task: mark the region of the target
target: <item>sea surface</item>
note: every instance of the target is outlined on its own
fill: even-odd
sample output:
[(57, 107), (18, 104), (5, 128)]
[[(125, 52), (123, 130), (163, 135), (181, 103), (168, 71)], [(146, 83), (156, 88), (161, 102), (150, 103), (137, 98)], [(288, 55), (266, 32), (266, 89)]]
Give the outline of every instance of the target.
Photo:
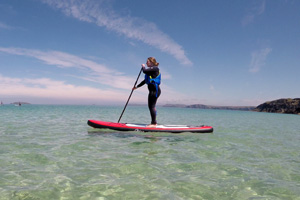
[[(0, 107), (0, 200), (27, 200), (70, 199), (103, 200), (118, 199), (139, 200), (143, 199), (172, 200), (204, 199), (241, 200), (247, 199), (252, 200), (283, 200), (300, 200), (300, 115), (294, 115), (252, 112), (248, 111), (211, 110), (158, 107), (158, 123), (165, 124), (210, 125), (214, 127), (214, 133), (185, 133), (181, 134), (163, 133), (124, 132), (93, 129), (87, 125), (87, 119), (93, 119), (117, 122), (124, 107), (53, 105), (25, 105), (19, 106), (5, 105)], [(150, 115), (147, 107), (139, 106), (128, 106), (120, 122), (143, 123), (150, 123)]]

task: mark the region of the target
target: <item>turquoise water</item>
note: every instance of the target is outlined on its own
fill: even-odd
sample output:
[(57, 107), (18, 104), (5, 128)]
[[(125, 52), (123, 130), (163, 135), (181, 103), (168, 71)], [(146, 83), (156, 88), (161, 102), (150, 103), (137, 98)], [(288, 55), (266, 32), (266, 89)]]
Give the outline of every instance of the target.
[[(0, 199), (27, 199), (139, 199), (179, 199), (235, 199), (239, 200), (246, 199), (300, 199), (300, 115), (292, 115), (235, 111), (210, 110), (158, 107), (158, 121), (164, 124), (213, 125), (214, 133), (201, 134), (193, 133), (178, 134), (129, 132), (121, 133), (105, 130), (101, 131), (88, 127), (86, 123), (88, 119), (94, 119), (117, 122), (123, 107), (83, 106), (62, 106), (26, 105), (19, 107), (6, 105), (0, 107)], [(130, 106), (126, 110), (121, 122), (127, 122), (150, 123), (150, 116), (146, 107), (138, 107)]]

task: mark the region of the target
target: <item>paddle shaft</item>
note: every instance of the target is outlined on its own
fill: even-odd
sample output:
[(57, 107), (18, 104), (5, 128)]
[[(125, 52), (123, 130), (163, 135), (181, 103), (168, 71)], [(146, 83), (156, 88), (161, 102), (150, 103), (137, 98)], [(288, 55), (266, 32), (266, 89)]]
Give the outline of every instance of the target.
[(136, 80), (133, 88), (126, 103), (124, 108), (118, 121), (118, 123), (119, 123), (126, 108), (131, 97), (135, 87), (136, 87), (137, 82), (143, 69), (142, 67), (141, 69), (138, 76)]

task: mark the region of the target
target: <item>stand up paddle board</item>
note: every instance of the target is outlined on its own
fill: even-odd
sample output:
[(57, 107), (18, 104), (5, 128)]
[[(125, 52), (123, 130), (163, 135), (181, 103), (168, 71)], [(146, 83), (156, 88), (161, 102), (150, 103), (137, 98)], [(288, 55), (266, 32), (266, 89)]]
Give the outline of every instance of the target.
[(155, 127), (149, 127), (148, 128), (146, 124), (142, 124), (122, 123), (118, 123), (101, 121), (93, 120), (88, 120), (87, 124), (92, 127), (96, 128), (105, 129), (111, 129), (121, 131), (133, 131), (154, 132), (169, 132), (174, 133), (187, 132), (204, 133), (208, 133), (213, 132), (213, 127), (204, 125), (198, 126), (177, 125), (158, 125)]

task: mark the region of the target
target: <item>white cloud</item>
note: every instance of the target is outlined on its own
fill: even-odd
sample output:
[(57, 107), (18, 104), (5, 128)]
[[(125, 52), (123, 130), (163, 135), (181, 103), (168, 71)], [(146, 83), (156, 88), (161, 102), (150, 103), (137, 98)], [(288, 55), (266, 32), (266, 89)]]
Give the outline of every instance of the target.
[[(127, 92), (122, 92), (118, 90), (103, 90), (96, 88), (84, 86), (77, 86), (64, 83), (66, 82), (53, 80), (46, 78), (31, 79), (25, 78), (17, 78), (5, 77), (0, 74), (0, 89), (1, 87), (0, 95), (3, 97), (11, 97), (24, 98), (24, 97), (32, 99), (36, 98), (49, 99), (53, 99), (57, 102), (64, 100), (68, 100), (71, 102), (80, 100), (84, 100), (82, 102), (92, 101), (99, 102), (117, 102), (121, 99), (126, 99), (128, 95)], [(142, 100), (138, 98), (138, 96), (137, 99)]]
[(166, 34), (161, 31), (154, 23), (139, 18), (128, 16), (121, 16), (107, 6), (103, 2), (105, 1), (98, 1), (88, 0), (84, 1), (68, 0), (42, 0), (42, 1), (55, 8), (62, 10), (66, 15), (71, 16), (82, 21), (97, 24), (98, 26), (107, 28), (109, 30), (114, 31), (129, 38), (144, 42), (145, 43), (173, 56), (181, 63), (185, 65), (189, 65), (193, 63), (187, 58), (181, 45), (178, 44), (174, 41)]
[(26, 56), (35, 58), (45, 62), (46, 64), (51, 65), (55, 65), (64, 68), (72, 67), (83, 68), (89, 68), (93, 70), (93, 71), (97, 71), (105, 73), (111, 73), (116, 71), (114, 71), (109, 69), (103, 65), (101, 65), (89, 60), (83, 59), (77, 56), (72, 55), (67, 53), (56, 51), (49, 51), (45, 52), (38, 50), (31, 49), (17, 48), (1, 48), (0, 46), (0, 51), (3, 52), (10, 54)]
[(84, 59), (80, 57), (66, 53), (62, 52), (54, 51), (46, 51), (48, 52), (42, 51), (29, 49), (15, 48), (0, 48), (0, 52), (4, 52), (10, 54), (24, 56), (32, 57), (36, 59), (40, 60), (49, 65), (57, 66), (63, 68), (76, 68), (82, 71), (82, 75), (76, 77), (82, 79), (100, 83), (114, 88), (127, 89), (132, 87), (132, 83), (134, 82), (134, 78), (123, 75), (121, 72), (114, 70), (90, 60)]
[(260, 0), (259, 3), (259, 4), (254, 5), (251, 9), (244, 17), (242, 20), (242, 25), (245, 26), (253, 22), (256, 17), (264, 13), (265, 10), (266, 0)]
[(268, 55), (272, 50), (271, 48), (265, 48), (260, 50), (252, 52), (251, 58), (252, 57), (249, 71), (253, 73), (260, 71), (261, 67), (263, 67), (265, 64), (266, 59)]

